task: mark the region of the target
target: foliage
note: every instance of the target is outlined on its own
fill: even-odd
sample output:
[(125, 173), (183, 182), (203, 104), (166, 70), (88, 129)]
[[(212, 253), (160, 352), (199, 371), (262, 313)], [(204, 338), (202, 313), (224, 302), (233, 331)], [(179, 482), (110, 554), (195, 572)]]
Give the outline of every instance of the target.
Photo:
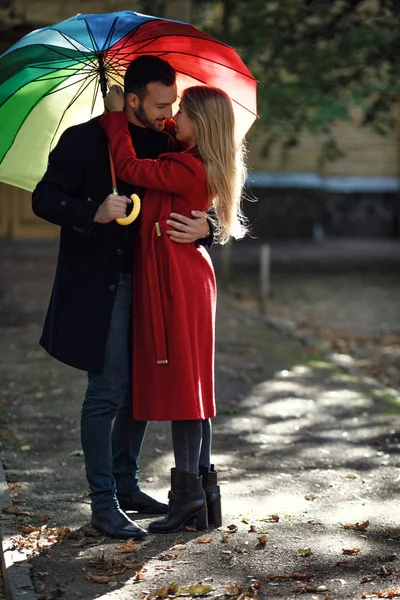
[(305, 131), (320, 135), (323, 141), (323, 158), (334, 159), (339, 153), (333, 131), (333, 123), (356, 118), (360, 126), (369, 126), (382, 135), (391, 130), (394, 124), (394, 108), (399, 97), (400, 81), (400, 3), (395, 0), (207, 0), (199, 4), (192, 3), (196, 25), (236, 48), (245, 62), (259, 81), (258, 98), (260, 120), (257, 129), (268, 133), (264, 148), (265, 154), (277, 140), (287, 149), (297, 144), (300, 134)]

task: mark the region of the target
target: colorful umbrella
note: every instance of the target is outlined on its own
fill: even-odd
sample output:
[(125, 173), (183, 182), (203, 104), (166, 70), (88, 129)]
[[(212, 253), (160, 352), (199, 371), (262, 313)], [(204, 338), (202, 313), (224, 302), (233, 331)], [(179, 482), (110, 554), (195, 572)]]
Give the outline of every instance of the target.
[(114, 13), (78, 15), (59, 23), (31, 32), (14, 45), (0, 57), (0, 120), (2, 127), (0, 142), (0, 181), (29, 190), (33, 189), (46, 170), (49, 151), (54, 147), (63, 131), (70, 126), (83, 122), (104, 112), (103, 98), (109, 86), (115, 83), (122, 85), (124, 72), (131, 61), (141, 54), (152, 54), (165, 58), (176, 70), (179, 96), (187, 86), (203, 84), (223, 88), (231, 97), (235, 111), (238, 139), (243, 138), (256, 117), (256, 82), (234, 49), (218, 41), (190, 24), (147, 16), (128, 10)]

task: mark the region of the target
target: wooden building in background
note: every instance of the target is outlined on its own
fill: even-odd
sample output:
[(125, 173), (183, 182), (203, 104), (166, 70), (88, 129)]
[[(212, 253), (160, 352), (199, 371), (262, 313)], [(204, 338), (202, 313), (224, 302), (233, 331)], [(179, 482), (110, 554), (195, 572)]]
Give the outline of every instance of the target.
[[(279, 227), (283, 236), (290, 237), (298, 232), (301, 238), (312, 234), (313, 226), (325, 222), (325, 229), (331, 221), (336, 224), (331, 233), (340, 235), (340, 216), (337, 211), (343, 211), (344, 202), (354, 213), (351, 219), (359, 221), (359, 228), (347, 231), (351, 235), (363, 235), (400, 236), (398, 223), (400, 182), (400, 131), (393, 131), (388, 137), (382, 137), (365, 127), (359, 127), (359, 117), (355, 111), (353, 123), (338, 123), (336, 131), (344, 157), (321, 167), (319, 162), (321, 141), (317, 136), (303, 135), (300, 144), (289, 152), (284, 162), (278, 149), (267, 159), (260, 154), (260, 142), (251, 131), (249, 138), (249, 148), (252, 170), (250, 178), (254, 194), (260, 201), (250, 208), (250, 215), (258, 224), (257, 235), (269, 237), (280, 237)], [(70, 17), (78, 13), (107, 12), (127, 9), (145, 13), (149, 11), (147, 1), (101, 0), (51, 0), (14, 0), (9, 8), (0, 8), (0, 54), (29, 31)], [(57, 238), (58, 228), (37, 218), (31, 211), (31, 193), (0, 183), (0, 238)], [(166, 13), (160, 16), (191, 21), (191, 0), (167, 0)], [(284, 222), (291, 214), (294, 220), (292, 206), (302, 204), (299, 211), (307, 216), (307, 224), (303, 229), (294, 222), (293, 228), (283, 232)], [(362, 225), (369, 215), (375, 224), (381, 218), (385, 224), (380, 228), (372, 229)]]

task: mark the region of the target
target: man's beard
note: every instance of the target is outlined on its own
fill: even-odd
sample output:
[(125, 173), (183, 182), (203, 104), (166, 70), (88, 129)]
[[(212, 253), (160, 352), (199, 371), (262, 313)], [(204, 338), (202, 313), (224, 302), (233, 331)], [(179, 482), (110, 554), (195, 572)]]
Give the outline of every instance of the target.
[(149, 118), (143, 107), (142, 101), (140, 103), (138, 109), (134, 113), (135, 117), (147, 128), (156, 131), (161, 131), (164, 127), (164, 120), (158, 119), (152, 121)]

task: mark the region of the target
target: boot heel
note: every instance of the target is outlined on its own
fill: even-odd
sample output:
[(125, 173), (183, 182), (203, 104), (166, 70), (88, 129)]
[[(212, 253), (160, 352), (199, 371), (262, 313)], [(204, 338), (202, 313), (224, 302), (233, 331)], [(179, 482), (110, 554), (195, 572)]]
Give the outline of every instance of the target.
[(220, 496), (215, 498), (211, 501), (207, 500), (208, 518), (209, 524), (216, 528), (221, 527), (222, 523), (221, 499)]
[(202, 509), (195, 515), (196, 527), (197, 530), (204, 530), (208, 529), (208, 519), (207, 508), (206, 506)]

